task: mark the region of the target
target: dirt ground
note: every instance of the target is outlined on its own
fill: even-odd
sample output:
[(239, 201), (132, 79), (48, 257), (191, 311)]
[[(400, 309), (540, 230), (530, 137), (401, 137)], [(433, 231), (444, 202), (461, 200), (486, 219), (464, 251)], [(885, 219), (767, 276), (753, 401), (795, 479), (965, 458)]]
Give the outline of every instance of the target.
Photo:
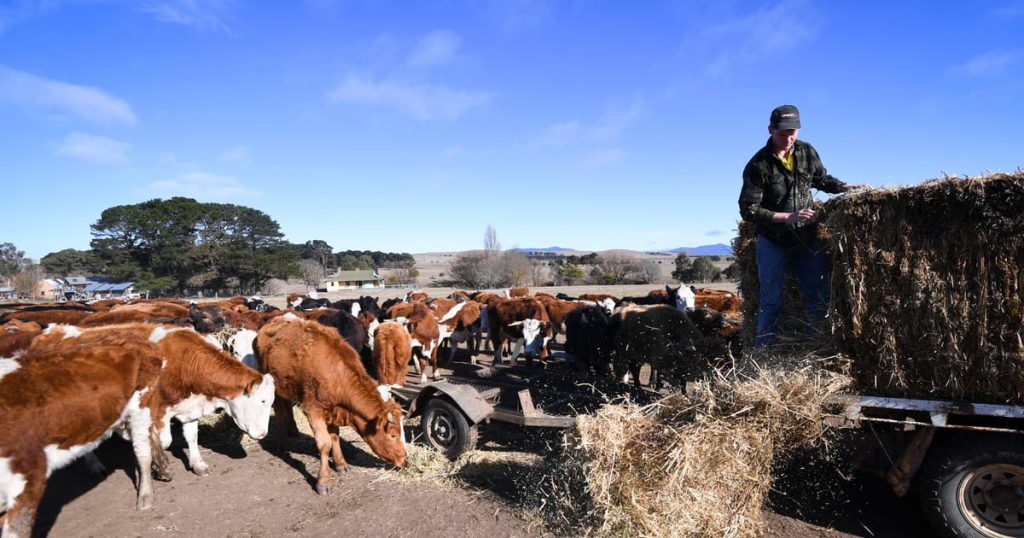
[[(128, 444), (117, 439), (106, 442), (97, 453), (111, 471), (105, 476), (91, 476), (82, 463), (76, 463), (52, 475), (37, 520), (35, 536), (101, 537), (223, 536), (232, 538), (282, 536), (489, 537), (548, 536), (538, 518), (522, 508), (513, 477), (523, 468), (544, 457), (543, 450), (527, 440), (487, 442), (474, 454), (479, 461), (456, 487), (399, 478), (402, 472), (386, 468), (351, 434), (343, 445), (351, 470), (336, 474), (330, 494), (318, 497), (313, 487), (318, 466), (314, 445), (307, 436), (288, 441), (284, 455), (273, 450), (274, 432), (260, 443), (210, 444), (204, 431), (200, 436), (204, 457), (211, 467), (211, 476), (199, 478), (186, 470), (183, 440), (172, 445), (174, 478), (168, 483), (156, 482), (156, 506), (147, 512), (136, 511), (131, 452)], [(851, 481), (831, 480), (832, 485), (817, 483), (811, 488), (786, 483), (771, 498), (772, 509), (766, 510), (766, 536), (776, 538), (845, 537), (925, 537), (931, 535), (913, 501), (895, 499), (878, 480), (859, 477)]]
[[(115, 438), (101, 445), (98, 454), (111, 471), (101, 476), (92, 475), (78, 462), (52, 475), (37, 520), (34, 536), (108, 536), (143, 537), (188, 536), (261, 537), (266, 536), (487, 537), (550, 536), (539, 517), (525, 507), (520, 479), (547, 454), (546, 441), (557, 440), (557, 432), (506, 428), (499, 423), (482, 426), (479, 448), (471, 454), (474, 463), (463, 467), (460, 475), (444, 483), (434, 480), (415, 481), (403, 471), (386, 468), (350, 429), (344, 432), (343, 448), (350, 470), (336, 474), (330, 494), (318, 497), (314, 487), (319, 463), (311, 437), (304, 435), (287, 441), (284, 452), (275, 451), (276, 433), (271, 422), (271, 435), (259, 442), (246, 438), (225, 440), (220, 430), (199, 433), (204, 457), (211, 467), (211, 476), (199, 478), (187, 471), (184, 443), (177, 431), (173, 445), (172, 482), (155, 482), (155, 508), (143, 512), (135, 511), (134, 459), (127, 443)], [(766, 508), (766, 536), (776, 538), (842, 537), (924, 537), (932, 535), (913, 499), (896, 499), (879, 478), (852, 474), (820, 459), (815, 453), (797, 454), (781, 471)], [(641, 295), (655, 286), (590, 288), (586, 291)], [(406, 290), (383, 290), (369, 294), (385, 297), (403, 294)], [(331, 294), (332, 299), (368, 293), (355, 291)], [(449, 290), (429, 289), (432, 296), (445, 296)], [(414, 421), (407, 425), (410, 436), (417, 432)], [(584, 293), (579, 287), (563, 289), (572, 294)], [(713, 285), (735, 291), (734, 285)], [(305, 419), (296, 413), (301, 429)]]

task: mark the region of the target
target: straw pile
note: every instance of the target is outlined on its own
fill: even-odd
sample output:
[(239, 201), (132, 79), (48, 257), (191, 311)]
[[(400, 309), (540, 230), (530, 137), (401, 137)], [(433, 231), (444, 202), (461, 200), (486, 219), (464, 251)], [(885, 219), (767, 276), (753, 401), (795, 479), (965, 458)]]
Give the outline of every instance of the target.
[(837, 348), (853, 357), (852, 372), (860, 390), (875, 394), (911, 397), (964, 399), (999, 403), (1024, 402), (1024, 172), (996, 174), (978, 178), (948, 178), (906, 188), (864, 191), (839, 197), (826, 204), (823, 231), (833, 258), (831, 317)]
[(544, 492), (543, 513), (553, 531), (602, 536), (754, 536), (762, 532), (761, 510), (772, 481), (772, 468), (777, 456), (788, 449), (820, 439), (825, 404), (845, 385), (843, 378), (810, 368), (786, 372), (761, 369), (756, 377), (742, 377), (734, 372), (700, 385), (693, 400), (679, 393), (651, 405), (608, 405), (595, 415), (581, 417), (575, 430), (567, 434), (562, 453), (554, 462), (549, 477), (536, 487)]

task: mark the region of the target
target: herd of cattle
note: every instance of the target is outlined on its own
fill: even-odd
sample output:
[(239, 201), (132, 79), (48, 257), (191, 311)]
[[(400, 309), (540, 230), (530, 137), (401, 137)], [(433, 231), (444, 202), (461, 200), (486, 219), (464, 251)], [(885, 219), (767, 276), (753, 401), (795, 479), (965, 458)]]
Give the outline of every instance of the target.
[(82, 456), (93, 472), (102, 472), (102, 464), (90, 452), (114, 433), (130, 441), (137, 461), (137, 509), (151, 508), (153, 501), (152, 477), (169, 480), (170, 419), (181, 422), (191, 471), (200, 476), (210, 474), (198, 448), (198, 419), (222, 411), (255, 440), (267, 436), (272, 407), (277, 421), (277, 448), (282, 450), (284, 437), (297, 431), (290, 408), (298, 404), (309, 421), (321, 458), (316, 488), (321, 495), (329, 491), (331, 458), (338, 469), (346, 464), (339, 445), (338, 428), (352, 426), (380, 459), (401, 468), (407, 462), (402, 407), (391, 398), (391, 387), (405, 383), (410, 362), (426, 383), (428, 363), (435, 379), (439, 378), (438, 349), (448, 345), (447, 361), (453, 360), (457, 344), (464, 342), (474, 363), (482, 342), (493, 351), (495, 364), (503, 362), (511, 342), (516, 342), (529, 367), (536, 359), (547, 365), (555, 335), (564, 334), (564, 350), (595, 377), (631, 375), (638, 386), (641, 363), (651, 364), (651, 384), (657, 388), (666, 374), (675, 379), (711, 356), (721, 356), (735, 340), (740, 302), (732, 293), (679, 286), (652, 291), (648, 296), (616, 298), (608, 295), (554, 296), (515, 287), (502, 293), (456, 292), (445, 298), (431, 298), (419, 291), (380, 304), (371, 297), (331, 302), (305, 296), (289, 296), (287, 309), (273, 308), (258, 298), (237, 298), (198, 304), (171, 299), (5, 306), (0, 317), (0, 519), (3, 537), (29, 536), (49, 474)]

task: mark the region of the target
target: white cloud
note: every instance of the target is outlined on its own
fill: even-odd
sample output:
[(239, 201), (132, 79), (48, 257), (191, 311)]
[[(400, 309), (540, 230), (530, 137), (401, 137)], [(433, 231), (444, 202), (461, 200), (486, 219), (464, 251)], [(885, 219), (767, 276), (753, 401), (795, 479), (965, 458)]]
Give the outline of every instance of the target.
[(46, 79), (0, 65), (0, 103), (4, 102), (72, 115), (87, 121), (104, 124), (117, 123), (134, 124), (137, 119), (129, 104), (121, 99), (109, 95), (95, 88)]
[(461, 44), (461, 38), (455, 33), (444, 30), (438, 30), (428, 34), (421, 39), (407, 61), (407, 65), (416, 68), (425, 68), (446, 65), (454, 59)]
[(58, 149), (58, 154), (74, 157), (101, 164), (125, 164), (129, 162), (128, 153), (131, 148), (130, 144), (105, 137), (78, 132), (73, 132), (66, 137)]
[(951, 68), (950, 71), (952, 75), (971, 78), (990, 76), (1003, 72), (1006, 68), (1020, 60), (1022, 56), (1020, 52), (1016, 51), (1004, 51), (994, 50), (976, 56), (965, 63)]
[(619, 136), (624, 129), (641, 117), (646, 109), (645, 99), (639, 97), (634, 99), (627, 105), (623, 107), (618, 106), (607, 109), (601, 118), (591, 124), (586, 124), (577, 119), (553, 124), (534, 137), (534, 144), (543, 147), (555, 147), (581, 143), (603, 143), (613, 140)]
[(246, 197), (255, 196), (257, 192), (246, 188), (235, 178), (203, 172), (189, 172), (173, 178), (154, 182), (146, 186), (145, 190), (150, 194), (162, 197), (184, 196), (194, 198), (198, 200), (230, 200), (240, 197)]
[(625, 158), (626, 152), (620, 148), (609, 148), (596, 151), (584, 156), (579, 160), (579, 164), (585, 168), (598, 168), (608, 166), (620, 162)]
[(329, 92), (329, 98), (332, 102), (371, 105), (392, 108), (403, 114), (420, 120), (443, 119), (455, 119), (471, 108), (486, 105), (490, 99), (489, 93), (454, 90), (442, 85), (411, 84), (393, 81), (377, 81), (356, 76), (350, 76), (340, 86)]
[(706, 231), (704, 235), (708, 237), (711, 237), (723, 235), (725, 232), (722, 230), (708, 230), (710, 231)]
[(142, 3), (137, 9), (152, 14), (158, 21), (188, 26), (205, 30), (217, 30), (231, 32), (226, 20), (226, 12), (232, 1), (228, 0), (151, 0)]
[(234, 163), (247, 163), (251, 161), (251, 156), (250, 149), (244, 145), (239, 145), (225, 149), (217, 158), (217, 162)]
[(713, 75), (720, 75), (740, 66), (750, 64), (800, 47), (817, 37), (822, 21), (818, 11), (805, 0), (785, 0), (772, 5), (768, 5), (747, 16), (730, 19), (717, 24), (709, 23), (702, 29), (691, 34), (691, 38), (684, 43), (683, 56), (710, 59), (704, 67), (706, 72)]

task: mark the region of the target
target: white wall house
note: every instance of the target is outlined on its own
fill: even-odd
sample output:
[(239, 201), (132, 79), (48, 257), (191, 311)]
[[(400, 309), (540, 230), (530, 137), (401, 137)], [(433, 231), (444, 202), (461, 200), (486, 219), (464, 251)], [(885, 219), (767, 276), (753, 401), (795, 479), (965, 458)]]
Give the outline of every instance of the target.
[(343, 290), (360, 289), (375, 289), (384, 287), (384, 280), (373, 270), (352, 270), (348, 271), (339, 271), (333, 275), (320, 280), (317, 290), (327, 292)]

